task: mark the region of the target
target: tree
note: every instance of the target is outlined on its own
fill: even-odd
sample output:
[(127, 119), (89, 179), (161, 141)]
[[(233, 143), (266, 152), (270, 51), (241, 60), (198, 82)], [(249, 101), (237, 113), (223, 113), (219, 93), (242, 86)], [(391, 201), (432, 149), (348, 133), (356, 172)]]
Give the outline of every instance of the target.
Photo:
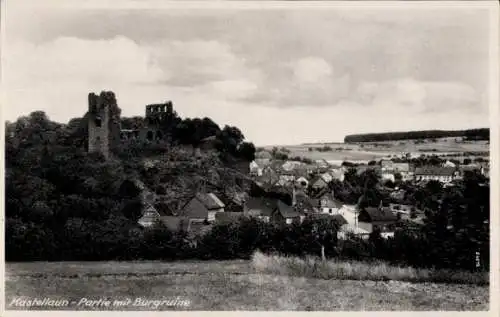
[(252, 161), (255, 159), (255, 147), (253, 143), (247, 142), (242, 142), (238, 149), (238, 156), (239, 156), (247, 161), (251, 162)]
[(334, 251), (335, 247), (337, 243), (337, 233), (340, 226), (336, 221), (330, 218), (322, 218), (318, 219), (307, 219), (302, 223), (300, 227), (307, 240), (312, 244), (320, 247), (320, 255), (323, 260), (326, 260), (325, 249), (329, 250), (330, 252)]

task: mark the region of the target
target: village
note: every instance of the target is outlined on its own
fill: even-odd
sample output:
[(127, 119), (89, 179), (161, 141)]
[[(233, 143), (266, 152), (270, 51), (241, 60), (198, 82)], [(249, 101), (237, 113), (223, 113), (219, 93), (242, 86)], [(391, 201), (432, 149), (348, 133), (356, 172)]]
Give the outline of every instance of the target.
[[(306, 219), (333, 219), (339, 224), (338, 240), (353, 236), (367, 239), (375, 229), (385, 238), (394, 236), (395, 229), (403, 222), (410, 223), (418, 227), (424, 224), (425, 212), (416, 206), (405, 203), (405, 186), (422, 187), (431, 181), (438, 181), (444, 188), (454, 186), (456, 182), (462, 180), (466, 172), (475, 172), (489, 179), (489, 162), (481, 159), (472, 160), (468, 159), (461, 164), (438, 158), (443, 163), (416, 167), (411, 161), (409, 153), (404, 153), (397, 157), (364, 163), (345, 162), (339, 166), (324, 160), (318, 160), (305, 163), (303, 161), (276, 159), (270, 152), (261, 150), (249, 165), (248, 174), (259, 194), (255, 195), (247, 192), (236, 193), (230, 196), (218, 197), (215, 193), (204, 191), (199, 192), (174, 210), (165, 205), (155, 204), (155, 194), (147, 189), (143, 191), (144, 212), (138, 223), (143, 227), (151, 227), (159, 222), (172, 231), (184, 230), (192, 235), (198, 235), (208, 231), (214, 224), (235, 222), (242, 218), (256, 218), (264, 222), (282, 225), (299, 225)], [(331, 184), (335, 183), (349, 186), (345, 176), (350, 171), (360, 175), (370, 170), (380, 179), (380, 188), (388, 194), (389, 202), (361, 208), (359, 203), (348, 203), (341, 200), (336, 194)]]

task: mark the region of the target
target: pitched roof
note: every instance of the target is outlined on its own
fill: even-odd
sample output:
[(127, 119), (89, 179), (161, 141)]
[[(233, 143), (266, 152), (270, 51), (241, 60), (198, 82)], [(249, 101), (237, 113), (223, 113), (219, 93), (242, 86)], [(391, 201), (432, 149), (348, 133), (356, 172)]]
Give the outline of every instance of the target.
[(460, 169), (463, 171), (474, 171), (478, 170), (477, 171), (481, 169), (481, 166), (477, 165), (469, 164), (471, 165), (464, 165), (460, 166)]
[(279, 200), (278, 199), (276, 207), (279, 213), (285, 218), (292, 218), (299, 217), (301, 214), (295, 210), (294, 209), (293, 207), (286, 204)]
[(366, 207), (364, 211), (368, 214), (372, 222), (373, 221), (395, 221), (397, 220), (397, 216), (388, 208), (384, 208)]
[(196, 198), (209, 210), (224, 208), (225, 206), (223, 202), (216, 196), (212, 193), (196, 193)]
[(300, 194), (296, 194), (296, 203), (295, 208), (296, 210), (309, 213), (309, 212), (313, 212), (315, 207), (317, 207), (314, 200), (305, 195)]
[(455, 168), (451, 167), (444, 167), (428, 166), (424, 166), (426, 167), (422, 167), (416, 168), (415, 173), (417, 175), (440, 176), (451, 176), (455, 173)]
[(321, 176), (316, 176), (311, 180), (310, 185), (311, 183), (314, 187), (315, 184), (319, 184), (324, 183), (326, 187), (327, 183), (327, 181), (320, 175)]
[(316, 214), (312, 214), (308, 216), (311, 219), (330, 219), (335, 221), (340, 225), (338, 226), (342, 226), (348, 223), (345, 218), (341, 215), (331, 215), (322, 213), (318, 213)]
[(163, 216), (159, 218), (160, 222), (165, 226), (171, 231), (181, 231), (179, 230), (188, 231), (189, 229), (190, 220), (186, 217), (165, 216)]
[(410, 163), (392, 163), (392, 164), (384, 166), (382, 166), (383, 169), (387, 171), (402, 172), (409, 172), (411, 168)]
[(244, 216), (243, 212), (219, 212), (221, 213), (216, 213), (215, 218), (217, 222), (222, 223), (228, 223), (235, 222), (243, 218)]
[(262, 168), (263, 167), (267, 166), (268, 165), (271, 163), (270, 159), (264, 158), (257, 158), (252, 162), (255, 162), (258, 166)]
[(338, 200), (330, 193), (326, 193), (319, 197), (320, 203), (324, 200), (326, 201), (326, 203), (325, 207), (332, 208), (341, 208), (343, 205), (343, 203)]
[(250, 197), (246, 202), (246, 206), (249, 211), (254, 211), (249, 213), (258, 213), (259, 215), (266, 216), (271, 216), (271, 215), (277, 204), (277, 200), (275, 199), (266, 198), (262, 197)]
[(156, 202), (154, 205), (154, 207), (158, 212), (161, 216), (173, 216), (174, 212), (175, 212), (172, 207), (168, 203), (164, 202)]

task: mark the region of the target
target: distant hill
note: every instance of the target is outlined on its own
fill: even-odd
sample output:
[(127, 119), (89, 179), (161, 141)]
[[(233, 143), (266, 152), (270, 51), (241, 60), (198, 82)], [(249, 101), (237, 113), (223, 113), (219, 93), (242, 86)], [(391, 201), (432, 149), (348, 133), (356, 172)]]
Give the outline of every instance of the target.
[(456, 130), (432, 130), (418, 131), (396, 132), (361, 134), (347, 135), (344, 139), (344, 143), (367, 142), (374, 142), (391, 141), (404, 140), (427, 139), (433, 139), (451, 137), (462, 137), (466, 140), (489, 140), (489, 135), (490, 133), (489, 128), (482, 128), (478, 129)]

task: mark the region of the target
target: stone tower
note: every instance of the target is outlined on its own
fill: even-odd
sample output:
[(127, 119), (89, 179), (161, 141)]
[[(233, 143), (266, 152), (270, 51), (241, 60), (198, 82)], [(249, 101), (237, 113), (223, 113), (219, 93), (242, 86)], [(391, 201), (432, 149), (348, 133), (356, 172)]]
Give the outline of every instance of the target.
[(89, 110), (88, 111), (88, 152), (101, 152), (107, 159), (110, 155), (110, 151), (116, 147), (119, 141), (120, 135), (120, 110), (117, 105), (116, 99), (114, 93), (109, 91), (103, 91), (99, 96), (91, 92), (88, 97)]

